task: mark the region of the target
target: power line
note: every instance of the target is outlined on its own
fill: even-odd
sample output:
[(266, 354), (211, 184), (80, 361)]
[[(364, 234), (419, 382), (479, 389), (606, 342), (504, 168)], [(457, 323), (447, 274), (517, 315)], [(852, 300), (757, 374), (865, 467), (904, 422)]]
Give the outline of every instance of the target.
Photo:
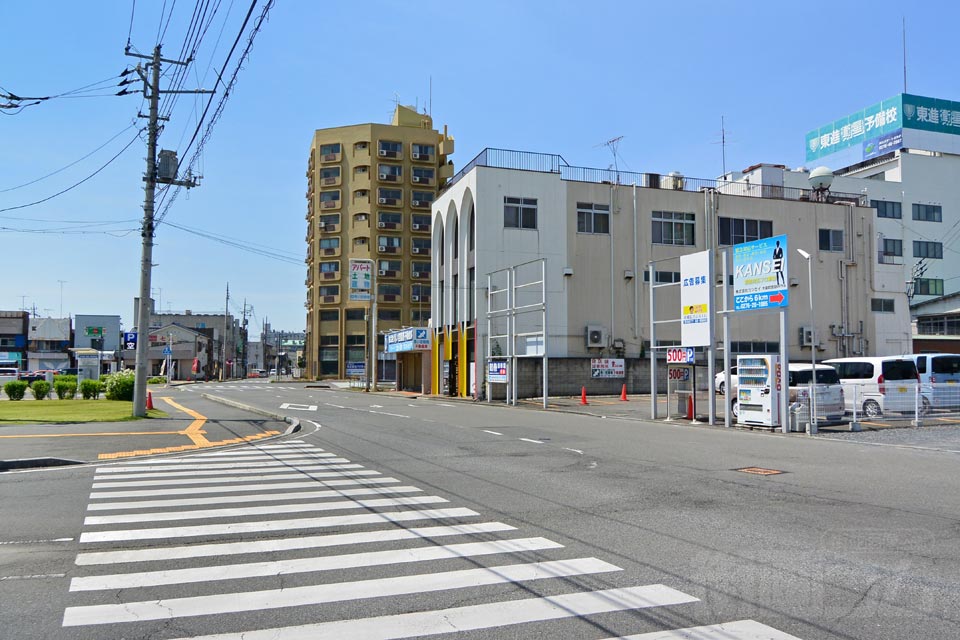
[(68, 169), (82, 161), (88, 158), (102, 149), (126, 131), (136, 125), (132, 123), (113, 136), (104, 143), (89, 153), (71, 163), (63, 167), (45, 175), (25, 183), (4, 189), (0, 189), (0, 193), (4, 193), (25, 187), (34, 184)]
[(239, 240), (217, 235), (213, 233), (187, 227), (170, 222), (166, 222), (168, 226), (197, 236), (202, 238), (264, 257), (290, 264), (302, 265), (302, 258), (295, 258), (290, 256), (297, 255), (290, 252), (284, 252), (278, 249), (266, 248)]
[(139, 131), (120, 151), (104, 164), (91, 174), (70, 186), (60, 191), (40, 200), (20, 205), (0, 209), (0, 213), (8, 211), (21, 209), (43, 203), (70, 191), (94, 177), (118, 158), (139, 138)]

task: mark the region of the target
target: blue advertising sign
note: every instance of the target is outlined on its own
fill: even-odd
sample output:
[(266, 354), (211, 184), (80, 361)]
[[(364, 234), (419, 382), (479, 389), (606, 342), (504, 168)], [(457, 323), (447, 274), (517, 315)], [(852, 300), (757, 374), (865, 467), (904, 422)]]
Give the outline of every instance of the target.
[(753, 310), (788, 306), (788, 249), (786, 234), (733, 245), (733, 283), (734, 311)]
[(126, 332), (123, 334), (124, 350), (135, 350), (137, 346), (137, 332)]
[(365, 374), (365, 362), (352, 362), (348, 361), (346, 364), (346, 373), (347, 377), (363, 377)]
[(385, 337), (385, 349), (387, 353), (394, 353), (412, 351), (422, 351), (430, 349), (429, 331), (425, 328), (408, 328), (388, 333)]
[(496, 361), (492, 360), (488, 362), (488, 381), (491, 383), (508, 383), (507, 363), (506, 361), (498, 360)]

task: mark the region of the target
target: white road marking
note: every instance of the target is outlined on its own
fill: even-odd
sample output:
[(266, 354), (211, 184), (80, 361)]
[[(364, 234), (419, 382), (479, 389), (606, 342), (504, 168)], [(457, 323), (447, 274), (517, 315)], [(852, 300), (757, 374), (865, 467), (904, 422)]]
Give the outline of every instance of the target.
[(482, 430), (485, 432), (494, 435), (498, 436), (502, 436), (503, 435), (502, 433), (490, 430)]
[(70, 607), (65, 610), (62, 626), (70, 626), (168, 619), (202, 615), (213, 615), (311, 605), (408, 594), (415, 594), (479, 586), (537, 580), (618, 571), (619, 567), (595, 558), (578, 558), (568, 560), (496, 566), (492, 567), (357, 581), (303, 586), (284, 589), (268, 590), (98, 605)]
[(526, 623), (563, 619), (604, 613), (692, 603), (699, 600), (662, 584), (637, 587), (568, 594), (537, 598), (529, 598), (429, 611), (325, 622), (280, 628), (194, 637), (193, 640), (341, 640), (345, 638), (362, 638), (366, 640), (394, 640), (449, 633), (453, 630), (465, 632)]
[(544, 442), (540, 440), (531, 439), (527, 438), (519, 438), (519, 440), (531, 443), (540, 444), (544, 444)]
[(583, 455), (583, 451), (581, 450), (570, 448), (564, 448), (564, 450), (570, 451), (576, 453), (580, 455)]
[(312, 420), (306, 419), (305, 421), (310, 423), (311, 424), (317, 429), (319, 429), (323, 427), (318, 423)]
[(588, 466), (588, 469), (593, 469), (597, 467), (598, 463), (595, 461), (591, 461)]
[(376, 524), (445, 518), (478, 516), (480, 514), (468, 508), (449, 508), (415, 511), (399, 511), (281, 520), (260, 521), (126, 530), (118, 530), (82, 533), (79, 540), (81, 544), (87, 543), (124, 541), (254, 533), (316, 528), (349, 526), (363, 524)]
[(405, 415), (386, 412), (374, 411), (368, 411), (368, 413), (376, 414), (381, 415), (385, 415), (395, 417), (405, 418), (409, 418), (410, 416)]
[(449, 408), (453, 408), (454, 406), (454, 405), (442, 403), (438, 403), (438, 406), (448, 407)]
[(369, 408), (383, 408), (383, 406), (382, 405), (378, 405), (374, 404), (369, 406), (371, 407)]
[(444, 526), (401, 528), (363, 532), (262, 540), (234, 543), (221, 543), (99, 552), (78, 553), (76, 565), (95, 565), (157, 561), (168, 561), (172, 558), (179, 559), (260, 553), (373, 543), (413, 539), (430, 540), (447, 536), (469, 535), (516, 530), (513, 526), (498, 522), (481, 523)]
[(250, 456), (280, 455), (285, 454), (309, 454), (321, 457), (331, 457), (336, 454), (326, 452), (322, 449), (297, 445), (291, 446), (271, 448), (241, 449), (203, 453), (191, 457), (206, 459), (214, 457), (231, 456), (237, 457)]
[[(380, 495), (394, 493), (415, 493), (423, 490), (412, 486), (396, 486), (384, 488), (371, 487), (348, 489), (320, 490), (277, 493), (259, 493), (251, 495), (235, 496), (215, 496), (211, 497), (136, 501), (95, 503), (88, 505), (88, 511), (98, 511), (149, 508), (195, 506), (215, 504), (235, 504), (273, 500), (282, 501), (304, 499), (315, 499), (369, 495)], [(316, 488), (315, 484), (309, 488)]]
[(801, 640), (795, 636), (780, 631), (768, 626), (752, 620), (743, 620), (734, 622), (696, 627), (639, 634), (622, 637), (618, 640)]
[[(301, 459), (278, 461), (271, 461), (256, 462), (252, 461), (220, 463), (197, 463), (191, 458), (184, 459), (174, 459), (151, 465), (145, 465), (136, 469), (138, 471), (169, 471), (187, 469), (203, 470), (208, 469), (228, 469), (274, 467), (281, 466), (289, 468), (291, 464)], [(336, 461), (345, 462), (350, 462), (342, 458), (330, 458), (319, 460), (315, 457), (304, 457), (302, 461), (317, 464), (328, 464)], [(103, 473), (120, 472), (121, 468), (101, 469)], [(129, 467), (122, 470), (131, 470)]]
[(266, 452), (252, 452), (222, 453), (203, 458), (204, 462), (239, 462), (243, 463), (276, 460), (280, 460), (284, 461), (291, 460), (312, 460), (317, 463), (322, 463), (326, 462), (330, 459), (335, 458), (336, 454), (324, 452), (285, 452), (281, 451), (276, 453)]
[(279, 408), (282, 409), (308, 411), (317, 411), (317, 405), (296, 404), (290, 403), (282, 403)]
[(0, 541), (0, 545), (30, 544), (42, 544), (58, 542), (69, 542), (74, 540), (74, 538), (70, 537), (68, 538), (44, 539), (24, 540)]
[(217, 566), (117, 574), (74, 578), (70, 585), (70, 591), (85, 591), (150, 587), (164, 585), (220, 581), (259, 577), (410, 563), (501, 554), (518, 553), (560, 548), (564, 546), (545, 538), (537, 537), (484, 542), (478, 542), (348, 554)]
[[(177, 478), (166, 480), (159, 479), (130, 481), (120, 481), (115, 477), (111, 477), (109, 482), (94, 482), (93, 489), (132, 487), (147, 487), (204, 484), (214, 484), (226, 482), (234, 483), (282, 480), (302, 480), (326, 478), (342, 478), (355, 479), (362, 476), (377, 476), (381, 472), (370, 470), (360, 470), (339, 472), (311, 471), (326, 467), (302, 467), (297, 471), (293, 471), (289, 468), (282, 468), (267, 470), (250, 469), (239, 472), (247, 475), (225, 474), (219, 471), (217, 477), (201, 477), (197, 478), (185, 477), (197, 472), (182, 472), (163, 474), (142, 474), (151, 477), (170, 475), (182, 476)], [(318, 480), (310, 484), (321, 486), (336, 486), (345, 484), (360, 483), (343, 480)], [(376, 483), (380, 481), (371, 479), (361, 483)], [(267, 484), (263, 487), (273, 487), (280, 486)], [(392, 478), (388, 481), (397, 481)]]
[(215, 518), (229, 518), (264, 515), (274, 515), (282, 513), (301, 513), (321, 511), (353, 509), (446, 503), (447, 499), (437, 496), (416, 496), (418, 497), (335, 501), (319, 503), (307, 503), (216, 509), (195, 510), (175, 512), (161, 512), (113, 515), (109, 516), (87, 516), (84, 521), (84, 526), (147, 522), (163, 522)]
[[(100, 491), (89, 494), (91, 499), (108, 500), (115, 498), (155, 498), (161, 496), (192, 496), (204, 493), (237, 493), (249, 491), (255, 491), (285, 489), (316, 489), (323, 486), (322, 482), (311, 481), (301, 477), (299, 482), (278, 482), (271, 484), (233, 484), (229, 478), (217, 478), (217, 482), (229, 482), (231, 484), (217, 485), (210, 487), (182, 487), (155, 489), (139, 489), (131, 491)], [(358, 482), (352, 478), (345, 478), (344, 483), (351, 480)]]
[(60, 573), (58, 574), (42, 574), (24, 575), (4, 576), (0, 576), (0, 581), (19, 580), (45, 579), (60, 578), (66, 577), (64, 573)]
[(328, 406), (341, 409), (346, 409), (347, 407), (330, 403), (323, 403), (327, 406)]

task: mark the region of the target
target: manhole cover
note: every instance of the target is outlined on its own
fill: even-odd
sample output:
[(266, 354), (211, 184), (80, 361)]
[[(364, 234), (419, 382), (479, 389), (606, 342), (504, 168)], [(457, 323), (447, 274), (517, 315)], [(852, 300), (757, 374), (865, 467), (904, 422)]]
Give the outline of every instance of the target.
[(765, 476), (781, 474), (785, 472), (779, 470), (757, 467), (746, 467), (744, 468), (735, 469), (735, 471), (751, 474)]

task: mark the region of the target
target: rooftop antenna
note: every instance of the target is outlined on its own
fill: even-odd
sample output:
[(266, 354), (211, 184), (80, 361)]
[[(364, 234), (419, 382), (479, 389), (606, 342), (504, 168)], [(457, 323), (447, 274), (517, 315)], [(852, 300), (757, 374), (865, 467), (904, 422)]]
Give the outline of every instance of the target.
[(594, 147), (605, 146), (609, 148), (613, 157), (613, 166), (615, 171), (619, 174), (618, 163), (618, 152), (617, 147), (624, 137), (621, 135), (606, 141)]
[(429, 107), (428, 109), (428, 113), (432, 118), (432, 74), (429, 78), (429, 96), (428, 103)]
[(908, 92), (907, 91), (907, 69), (906, 38), (905, 15), (902, 18), (902, 40), (903, 62), (903, 79), (904, 93)]
[(727, 176), (726, 165), (726, 145), (730, 142), (736, 142), (734, 141), (728, 141), (726, 135), (725, 120), (725, 116), (721, 115), (721, 139), (718, 141), (714, 141), (713, 144), (721, 144), (722, 168), (722, 175)]

